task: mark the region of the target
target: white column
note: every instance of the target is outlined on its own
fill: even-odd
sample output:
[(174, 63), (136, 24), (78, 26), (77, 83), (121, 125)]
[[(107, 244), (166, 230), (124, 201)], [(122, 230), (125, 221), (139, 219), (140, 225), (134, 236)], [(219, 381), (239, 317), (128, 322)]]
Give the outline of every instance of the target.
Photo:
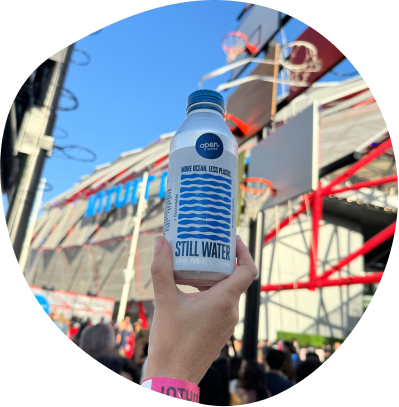
[(139, 234), (143, 213), (145, 201), (145, 195), (147, 187), (148, 179), (148, 172), (146, 171), (143, 175), (143, 179), (139, 186), (139, 191), (138, 193), (139, 197), (138, 201), (137, 212), (134, 221), (134, 227), (132, 236), (130, 249), (129, 256), (126, 269), (124, 271), (125, 282), (123, 286), (120, 302), (117, 318), (117, 323), (119, 323), (124, 319), (132, 280), (134, 279), (135, 270), (134, 269), (135, 257), (136, 253)]

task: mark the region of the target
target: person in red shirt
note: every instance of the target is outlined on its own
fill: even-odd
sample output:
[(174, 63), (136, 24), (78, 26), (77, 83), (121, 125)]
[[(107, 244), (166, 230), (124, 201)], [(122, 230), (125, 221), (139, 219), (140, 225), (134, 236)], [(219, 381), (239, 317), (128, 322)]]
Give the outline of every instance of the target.
[(126, 342), (124, 348), (124, 352), (125, 356), (127, 359), (131, 359), (133, 355), (134, 346), (135, 334), (132, 325), (127, 325), (129, 326), (125, 329), (131, 334), (126, 338)]
[(76, 323), (72, 323), (68, 333), (68, 338), (73, 341), (75, 337), (78, 332), (79, 329)]

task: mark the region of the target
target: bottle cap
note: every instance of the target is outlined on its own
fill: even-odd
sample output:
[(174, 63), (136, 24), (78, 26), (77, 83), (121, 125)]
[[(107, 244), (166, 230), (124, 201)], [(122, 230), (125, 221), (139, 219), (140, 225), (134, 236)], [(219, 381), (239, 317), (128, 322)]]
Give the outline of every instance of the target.
[(225, 112), (224, 100), (222, 95), (215, 91), (211, 90), (197, 90), (189, 95), (187, 102), (187, 111), (186, 109), (187, 115), (191, 111), (197, 109), (202, 109), (206, 108), (218, 111), (224, 116)]

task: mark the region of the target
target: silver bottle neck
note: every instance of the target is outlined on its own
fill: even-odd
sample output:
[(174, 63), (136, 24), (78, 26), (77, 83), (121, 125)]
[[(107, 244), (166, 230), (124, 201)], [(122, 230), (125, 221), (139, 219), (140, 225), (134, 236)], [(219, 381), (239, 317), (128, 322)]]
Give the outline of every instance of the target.
[(224, 115), (221, 112), (207, 108), (202, 108), (198, 109), (192, 110), (188, 113), (187, 112), (187, 117), (192, 116), (198, 113), (204, 113), (211, 114), (215, 116), (217, 116), (222, 119), (224, 119)]
[(224, 114), (225, 114), (224, 108), (220, 105), (215, 103), (206, 101), (206, 102), (202, 101), (190, 105), (189, 107), (188, 105), (186, 112), (187, 112), (187, 116), (193, 112), (198, 111), (214, 112), (220, 115), (224, 118)]

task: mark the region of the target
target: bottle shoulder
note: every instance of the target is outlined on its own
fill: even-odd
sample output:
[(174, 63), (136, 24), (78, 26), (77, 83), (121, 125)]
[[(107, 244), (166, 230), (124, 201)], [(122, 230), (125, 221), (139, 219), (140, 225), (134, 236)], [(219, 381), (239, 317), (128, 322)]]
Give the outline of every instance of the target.
[(177, 131), (171, 140), (170, 153), (181, 148), (195, 146), (197, 140), (202, 134), (211, 132), (221, 137), (225, 150), (228, 151), (238, 157), (238, 150), (237, 141), (220, 115), (197, 112), (195, 114), (189, 115)]

